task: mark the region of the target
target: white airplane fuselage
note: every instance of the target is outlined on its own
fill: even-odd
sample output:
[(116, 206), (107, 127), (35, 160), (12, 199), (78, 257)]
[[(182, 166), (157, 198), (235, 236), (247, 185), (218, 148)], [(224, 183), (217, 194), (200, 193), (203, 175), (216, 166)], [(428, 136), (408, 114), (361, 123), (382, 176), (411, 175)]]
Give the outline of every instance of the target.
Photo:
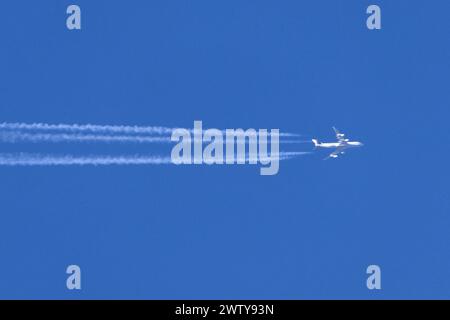
[(347, 148), (354, 147), (359, 147), (364, 145), (361, 142), (355, 141), (342, 142), (330, 143), (321, 143), (314, 139), (313, 142), (315, 146), (315, 147), (326, 148), (334, 148), (343, 147)]
[(337, 142), (329, 143), (322, 143), (320, 142), (316, 139), (312, 139), (313, 145), (314, 143), (315, 148), (331, 148), (336, 149), (323, 160), (325, 160), (329, 158), (336, 158), (341, 154), (343, 154), (345, 149), (356, 147), (360, 147), (364, 144), (358, 141), (349, 141), (349, 139), (346, 139), (344, 134), (340, 132), (334, 127), (333, 128), (334, 132), (335, 130), (336, 137), (338, 141)]

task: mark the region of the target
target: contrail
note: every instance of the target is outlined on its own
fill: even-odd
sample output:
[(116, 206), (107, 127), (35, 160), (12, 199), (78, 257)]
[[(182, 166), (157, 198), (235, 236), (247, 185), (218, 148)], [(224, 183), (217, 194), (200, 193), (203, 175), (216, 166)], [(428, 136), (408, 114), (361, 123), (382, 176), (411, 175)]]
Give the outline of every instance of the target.
[[(11, 130), (50, 131), (83, 132), (99, 133), (110, 134), (132, 134), (165, 135), (171, 135), (173, 131), (180, 128), (172, 128), (161, 126), (139, 126), (117, 125), (104, 125), (86, 124), (82, 125), (78, 124), (58, 124), (36, 123), (5, 123), (0, 123), (0, 130)], [(280, 137), (297, 137), (301, 135), (292, 133), (279, 133)], [(193, 132), (193, 129), (185, 129), (191, 132)]]
[[(0, 142), (14, 143), (19, 142), (30, 142), (34, 143), (41, 142), (50, 142), (54, 143), (67, 142), (111, 142), (134, 143), (172, 143), (170, 136), (150, 136), (128, 135), (116, 135), (73, 133), (28, 133), (12, 131), (0, 132)], [(310, 141), (300, 140), (281, 140), (280, 143), (285, 144), (289, 144), (310, 143)], [(196, 139), (190, 139), (193, 141)]]
[(297, 151), (293, 151), (291, 152), (280, 152), (280, 158), (290, 159), (294, 157), (300, 156), (303, 155), (310, 154), (313, 152), (307, 151), (300, 151), (302, 152)]
[(311, 144), (313, 142), (310, 140), (281, 140), (280, 143), (281, 145), (281, 143), (286, 144), (300, 144), (307, 143)]
[(20, 154), (16, 155), (12, 154), (2, 154), (0, 157), (0, 166), (72, 166), (74, 165), (79, 166), (92, 165), (96, 166), (117, 165), (147, 165), (170, 164), (171, 160), (170, 157), (146, 156), (80, 156), (78, 157), (70, 155), (56, 156), (52, 155), (28, 154)]
[[(63, 155), (59, 156), (55, 155), (31, 154), (19, 153), (21, 154), (0, 154), (0, 166), (83, 166), (90, 165), (97, 166), (120, 165), (151, 165), (172, 164), (171, 157), (151, 156), (141, 156), (137, 155), (129, 156), (83, 156)], [(278, 160), (287, 160), (304, 154), (308, 154), (310, 152), (281, 152), (278, 157)], [(267, 160), (270, 158), (264, 159), (258, 158), (257, 160)], [(248, 156), (245, 160), (249, 160)]]
[(28, 123), (0, 123), (0, 129), (17, 130), (38, 130), (51, 131), (49, 130), (58, 131), (81, 132), (106, 133), (118, 133), (141, 134), (170, 134), (175, 129), (166, 127), (152, 126), (135, 126), (113, 125), (101, 125), (87, 124), (83, 125), (77, 124), (58, 124), (36, 123), (26, 124)]
[(0, 132), (0, 141), (5, 142), (13, 143), (21, 141), (37, 143), (35, 142), (51, 142), (55, 143), (62, 142), (121, 142), (125, 143), (129, 142), (134, 143), (144, 143), (171, 142), (170, 137), (152, 136), (117, 135), (82, 134), (52, 133), (38, 133), (4, 132)]

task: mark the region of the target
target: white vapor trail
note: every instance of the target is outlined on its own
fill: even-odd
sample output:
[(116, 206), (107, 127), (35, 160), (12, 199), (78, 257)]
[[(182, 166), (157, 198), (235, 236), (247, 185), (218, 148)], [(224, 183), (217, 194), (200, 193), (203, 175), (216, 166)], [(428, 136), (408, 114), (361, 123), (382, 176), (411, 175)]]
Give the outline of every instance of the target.
[[(0, 142), (6, 142), (10, 143), (21, 142), (30, 142), (34, 143), (39, 142), (50, 142), (54, 143), (65, 142), (106, 142), (139, 143), (172, 143), (170, 136), (153, 136), (131, 135), (116, 135), (72, 133), (28, 133), (12, 131), (13, 132), (0, 132)], [(300, 140), (283, 140), (279, 143), (288, 144), (310, 143), (310, 141)]]
[(113, 125), (102, 125), (86, 124), (82, 125), (78, 124), (58, 124), (36, 123), (26, 124), (28, 123), (0, 123), (0, 129), (17, 130), (38, 130), (51, 131), (49, 130), (58, 131), (81, 132), (106, 133), (114, 134), (117, 133), (142, 134), (171, 134), (173, 128), (154, 126), (135, 126)]
[[(170, 157), (153, 156), (141, 156), (137, 155), (131, 156), (82, 156), (64, 155), (58, 156), (54, 155), (32, 154), (22, 154), (0, 154), (0, 166), (79, 166), (92, 165), (96, 166), (119, 165), (150, 165), (171, 164), (172, 162)], [(311, 152), (281, 152), (278, 157), (278, 160), (286, 160)], [(272, 158), (263, 159), (259, 158), (256, 160), (276, 160)]]
[(89, 165), (99, 166), (112, 165), (148, 165), (167, 164), (171, 163), (171, 159), (169, 157), (147, 156), (78, 156), (66, 155), (60, 156), (33, 154), (35, 155), (25, 154), (14, 155), (11, 154), (7, 155), (0, 155), (0, 166), (67, 166), (76, 165), (80, 166)]
[(20, 141), (33, 142), (52, 142), (56, 143), (61, 142), (67, 142), (71, 141), (76, 142), (122, 142), (143, 143), (166, 142), (171, 142), (170, 137), (152, 136), (119, 135), (110, 135), (88, 134), (54, 133), (31, 133), (11, 132), (3, 133), (0, 133), (0, 141), (12, 143)]
[[(174, 130), (179, 129), (160, 126), (139, 126), (117, 125), (106, 125), (84, 124), (83, 125), (77, 124), (58, 124), (36, 123), (0, 123), (0, 130), (16, 130), (21, 131), (25, 130), (34, 131), (54, 131), (79, 132), (102, 133), (111, 135), (116, 134), (133, 134), (166, 135), (171, 135)], [(279, 133), (280, 137), (297, 137), (301, 135), (292, 133)], [(194, 129), (185, 129), (191, 132)]]

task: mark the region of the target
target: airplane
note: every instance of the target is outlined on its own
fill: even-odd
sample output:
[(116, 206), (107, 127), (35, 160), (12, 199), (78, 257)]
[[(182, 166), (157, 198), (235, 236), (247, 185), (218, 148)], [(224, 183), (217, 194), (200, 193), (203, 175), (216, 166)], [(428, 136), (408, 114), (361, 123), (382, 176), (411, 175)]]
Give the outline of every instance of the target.
[(349, 141), (349, 139), (345, 138), (345, 134), (339, 132), (334, 126), (333, 129), (335, 132), (338, 142), (332, 143), (322, 143), (320, 142), (316, 139), (311, 139), (314, 144), (315, 148), (337, 148), (332, 153), (327, 156), (324, 160), (331, 158), (337, 158), (340, 154), (344, 154), (344, 150), (348, 148), (356, 147), (360, 147), (363, 146), (363, 143), (356, 141)]

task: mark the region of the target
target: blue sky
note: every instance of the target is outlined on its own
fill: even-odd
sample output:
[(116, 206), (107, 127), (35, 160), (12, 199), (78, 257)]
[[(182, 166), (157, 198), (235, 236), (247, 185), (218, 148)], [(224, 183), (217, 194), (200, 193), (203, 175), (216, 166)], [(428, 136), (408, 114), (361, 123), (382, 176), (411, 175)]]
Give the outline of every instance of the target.
[[(0, 34), (0, 122), (90, 123), (192, 127), (194, 120), (202, 120), (206, 128), (276, 128), (326, 140), (333, 139), (332, 125), (366, 144), (362, 149), (348, 151), (342, 158), (322, 161), (326, 153), (319, 152), (281, 163), (279, 175), (264, 177), (255, 166), (30, 167), (0, 167), (0, 298), (71, 298), (208, 299), (232, 298), (275, 299), (330, 298), (449, 298), (450, 280), (450, 203), (448, 187), (450, 46), (448, 39), (450, 2), (441, 0), (430, 4), (425, 1), (205, 1), (75, 1), (82, 9), (82, 31), (68, 31), (65, 25), (67, 1), (2, 1), (1, 5)], [(5, 151), (50, 152), (120, 152), (126, 146), (0, 144)], [(382, 31), (368, 31), (365, 25), (367, 5), (377, 3), (382, 9)], [(74, 263), (82, 268), (82, 291), (67, 291), (65, 268)], [(369, 291), (366, 287), (366, 267), (374, 263), (382, 268), (382, 291)], [(153, 146), (133, 146), (133, 152), (145, 152)], [(309, 145), (300, 145), (302, 151), (313, 148)]]

